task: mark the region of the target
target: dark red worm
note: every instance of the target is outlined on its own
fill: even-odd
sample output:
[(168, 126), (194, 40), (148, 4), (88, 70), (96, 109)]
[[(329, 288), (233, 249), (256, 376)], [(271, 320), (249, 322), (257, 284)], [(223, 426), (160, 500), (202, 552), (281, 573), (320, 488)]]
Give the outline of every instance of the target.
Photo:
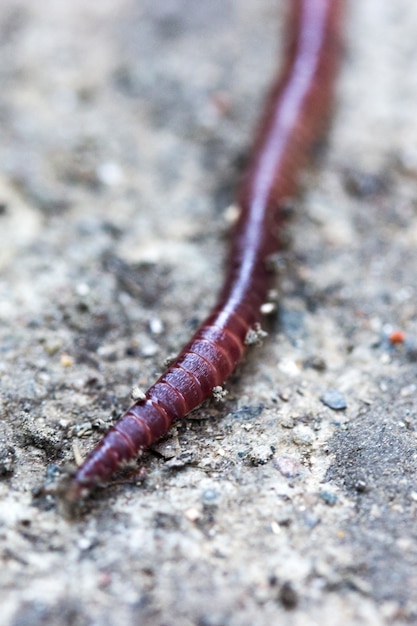
[(313, 143), (322, 131), (327, 119), (340, 50), (341, 0), (292, 0), (288, 43), (283, 70), (271, 89), (254, 143), (251, 160), (238, 190), (237, 201), (240, 211), (233, 238), (225, 282), (216, 306), (175, 360), (148, 391), (144, 399), (137, 401), (111, 429), (78, 469), (67, 492), (67, 499), (74, 501), (87, 494), (96, 484), (106, 480), (120, 467), (138, 456), (141, 451), (167, 432), (174, 421), (183, 417), (209, 397), (214, 387), (222, 385), (245, 353), (247, 333), (261, 321), (261, 305), (266, 301), (272, 278), (268, 257), (278, 249), (285, 201), (295, 190), (296, 179)]

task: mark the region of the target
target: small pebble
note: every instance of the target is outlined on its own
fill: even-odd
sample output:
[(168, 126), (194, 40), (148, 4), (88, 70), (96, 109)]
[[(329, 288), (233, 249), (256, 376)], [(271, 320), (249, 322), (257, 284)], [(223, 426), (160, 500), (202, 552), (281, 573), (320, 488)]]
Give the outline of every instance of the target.
[(416, 392), (417, 388), (415, 384), (411, 384), (401, 388), (400, 392), (400, 396), (403, 397), (408, 397), (413, 396)]
[(318, 356), (312, 356), (307, 358), (304, 362), (304, 367), (306, 368), (310, 368), (315, 370), (321, 372), (325, 371), (327, 369), (327, 365), (325, 361), (322, 357)]
[(278, 393), (278, 397), (284, 402), (288, 402), (290, 398), (290, 391), (288, 390), (280, 390)]
[(154, 356), (158, 351), (159, 349), (157, 344), (153, 343), (147, 343), (141, 347), (140, 352), (141, 356), (145, 357), (145, 358)]
[(61, 366), (66, 367), (70, 367), (72, 366), (74, 362), (71, 356), (65, 353), (61, 355), (60, 360)]
[(285, 582), (281, 587), (279, 593), (279, 599), (283, 606), (287, 609), (294, 609), (298, 602), (298, 597), (296, 592), (294, 588), (290, 582)]
[(0, 447), (0, 477), (4, 477), (8, 476), (12, 474), (14, 470), (15, 460), (15, 449), (11, 445), (5, 444)]
[(383, 174), (369, 172), (365, 172), (360, 170), (351, 170), (346, 173), (345, 186), (349, 193), (353, 196), (361, 199), (371, 197), (383, 192), (387, 186), (387, 181)]
[(138, 387), (139, 386), (134, 386), (131, 390), (131, 399), (135, 402), (140, 401), (138, 400), (142, 401), (146, 399), (146, 395), (143, 390)]
[(299, 462), (289, 457), (284, 456), (273, 459), (273, 465), (284, 477), (289, 478), (294, 478), (300, 475), (301, 466)]
[(46, 469), (46, 479), (49, 481), (54, 482), (60, 474), (60, 467), (54, 464), (49, 464)]
[(250, 463), (254, 466), (259, 466), (267, 464), (272, 457), (273, 456), (273, 452), (270, 445), (259, 445), (253, 447), (250, 452), (248, 456)]
[(212, 489), (205, 489), (201, 495), (201, 497), (202, 501), (206, 504), (210, 503), (211, 504), (215, 501), (216, 501), (218, 497), (218, 493), (216, 490)]
[(86, 537), (83, 537), (79, 539), (77, 543), (78, 547), (81, 551), (85, 551), (91, 548), (92, 544), (92, 540)]
[(107, 572), (102, 572), (99, 577), (98, 580), (98, 584), (99, 588), (104, 588), (108, 587), (111, 583), (111, 574)]
[(321, 493), (320, 491), (320, 498), (329, 506), (333, 506), (336, 504), (337, 500), (337, 496), (334, 494), (330, 492), (326, 491), (322, 491)]
[(260, 310), (263, 315), (269, 315), (275, 312), (277, 308), (277, 306), (275, 302), (265, 302), (265, 303), (261, 305)]
[(99, 164), (96, 170), (96, 175), (99, 181), (103, 184), (107, 186), (115, 186), (121, 183), (123, 179), (123, 172), (120, 166), (116, 162), (112, 161), (107, 161)]
[(164, 328), (164, 326), (162, 322), (159, 318), (152, 318), (149, 322), (149, 328), (152, 334), (159, 335), (163, 332)]
[(90, 287), (85, 283), (80, 283), (76, 285), (75, 289), (76, 293), (80, 296), (87, 296), (90, 292)]
[(177, 469), (182, 468), (189, 464), (193, 462), (194, 458), (191, 452), (186, 451), (172, 458), (165, 463), (165, 467), (171, 469)]
[(334, 410), (343, 410), (347, 408), (347, 404), (344, 395), (339, 391), (335, 389), (331, 389), (333, 390), (329, 390), (323, 394), (320, 399), (325, 405)]
[(281, 418), (280, 423), (280, 424), (282, 428), (291, 429), (295, 427), (295, 423), (293, 418), (290, 416), (285, 416)]
[(258, 346), (262, 344), (262, 340), (269, 334), (261, 328), (260, 323), (256, 323), (253, 328), (249, 329), (246, 335), (244, 342), (246, 346)]
[(358, 479), (355, 484), (355, 488), (358, 493), (363, 493), (367, 491), (368, 490), (368, 486), (367, 483), (365, 479)]
[(221, 386), (215, 386), (212, 391), (212, 396), (215, 401), (220, 402), (225, 399), (225, 398), (228, 394), (228, 391)]
[(294, 432), (293, 431), (292, 439), (293, 443), (298, 446), (308, 446), (312, 445), (313, 441), (313, 438), (312, 433), (304, 430), (299, 430)]
[(189, 521), (192, 522), (196, 522), (201, 516), (200, 512), (197, 509), (192, 507), (192, 508), (187, 509), (184, 513), (185, 518)]
[(62, 347), (62, 341), (58, 339), (59, 340), (54, 340), (46, 342), (44, 347), (46, 352), (48, 353), (48, 355), (52, 356), (58, 352)]
[(403, 344), (405, 341), (406, 337), (404, 331), (398, 329), (391, 332), (388, 338), (389, 342), (393, 345), (399, 344)]
[(223, 214), (224, 219), (227, 224), (232, 225), (236, 223), (238, 219), (241, 212), (241, 210), (237, 205), (233, 204), (230, 204), (225, 210)]

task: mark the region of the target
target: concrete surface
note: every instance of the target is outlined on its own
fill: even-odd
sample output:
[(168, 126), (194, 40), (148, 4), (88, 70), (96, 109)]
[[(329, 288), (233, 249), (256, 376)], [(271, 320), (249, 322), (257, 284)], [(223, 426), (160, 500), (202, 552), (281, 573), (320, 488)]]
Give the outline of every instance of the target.
[[(285, 3), (272, 0), (175, 0), (3, 1), (0, 17), (0, 360), (1, 384), (0, 459), (0, 604), (2, 626), (72, 625), (216, 626), (417, 624), (417, 417), (416, 245), (417, 241), (417, 4), (404, 0), (347, 1), (345, 55), (328, 143), (303, 178), (304, 193), (295, 201), (280, 283), (279, 310), (270, 324), (268, 341), (253, 351), (228, 384), (225, 402), (202, 407), (144, 456), (136, 471), (124, 472), (87, 502), (79, 519), (67, 520), (53, 495), (42, 494), (42, 485), (55, 486), (67, 465), (82, 458), (129, 402), (130, 387), (150, 385), (168, 355), (180, 348), (214, 301), (226, 248), (225, 208), (230, 204), (262, 97), (279, 59)], [(336, 411), (321, 401), (333, 389), (343, 396), (348, 408)], [(388, 339), (394, 330), (405, 333), (405, 341), (394, 343)]]

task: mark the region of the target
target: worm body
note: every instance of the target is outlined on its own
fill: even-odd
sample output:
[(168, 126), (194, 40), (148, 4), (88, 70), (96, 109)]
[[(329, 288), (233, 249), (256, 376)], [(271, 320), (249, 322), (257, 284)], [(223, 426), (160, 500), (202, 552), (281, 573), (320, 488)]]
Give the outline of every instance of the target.
[(340, 48), (341, 0), (292, 0), (288, 43), (283, 69), (272, 87), (256, 134), (251, 158), (236, 195), (240, 213), (233, 237), (225, 281), (216, 306), (175, 360), (148, 391), (144, 399), (135, 402), (113, 427), (77, 470), (67, 493), (68, 500), (74, 501), (86, 494), (97, 484), (107, 479), (122, 465), (136, 457), (146, 447), (166, 433), (174, 421), (185, 416), (212, 393), (213, 388), (224, 383), (244, 354), (246, 336), (261, 320), (261, 306), (266, 299), (273, 278), (267, 262), (269, 256), (278, 250), (283, 205), (287, 197), (294, 193), (297, 176), (308, 155), (309, 149), (321, 131), (327, 118)]

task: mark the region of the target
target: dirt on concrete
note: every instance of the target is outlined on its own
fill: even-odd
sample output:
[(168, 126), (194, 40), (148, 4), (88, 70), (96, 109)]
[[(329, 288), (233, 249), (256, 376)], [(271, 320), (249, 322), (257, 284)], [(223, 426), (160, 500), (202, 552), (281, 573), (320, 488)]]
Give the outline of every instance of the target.
[(128, 404), (131, 387), (151, 385), (169, 355), (178, 351), (207, 313), (220, 286), (227, 244), (228, 212), (265, 90), (280, 61), (286, 3), (273, 0), (164, 0), (100, 0), (38, 3), (33, 0), (3, 0), (0, 16), (0, 550), (0, 622), (5, 626), (151, 626), (381, 625), (417, 623), (417, 321), (416, 317), (417, 169), (417, 5), (404, 0), (347, 1), (346, 41), (331, 132), (303, 179), (303, 192), (295, 201), (288, 227), (289, 245), (280, 262), (278, 310), (271, 316), (268, 340), (253, 349), (226, 386), (229, 395), (196, 411), (142, 457), (136, 469), (121, 473), (86, 502), (80, 517), (69, 520), (52, 493), (68, 466), (83, 458)]

